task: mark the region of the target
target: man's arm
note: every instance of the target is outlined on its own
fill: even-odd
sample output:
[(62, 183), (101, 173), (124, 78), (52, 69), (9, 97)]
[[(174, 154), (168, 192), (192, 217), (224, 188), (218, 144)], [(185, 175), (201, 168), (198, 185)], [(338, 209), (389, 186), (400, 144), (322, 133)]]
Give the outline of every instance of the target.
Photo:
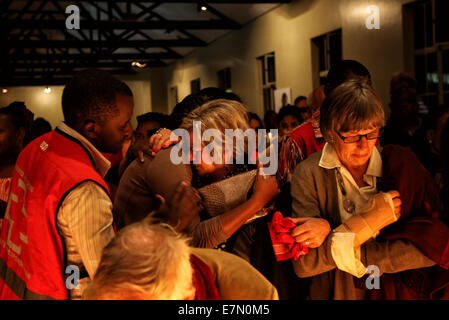
[(68, 262), (71, 263), (71, 255), (75, 260), (77, 255), (81, 256), (81, 261), (92, 280), (94, 276), (97, 268), (100, 261), (103, 248), (107, 245), (114, 236), (113, 226), (112, 205), (111, 201), (106, 193), (100, 186), (93, 182), (85, 182), (69, 193), (63, 202), (58, 213), (58, 225), (67, 247), (68, 257)]

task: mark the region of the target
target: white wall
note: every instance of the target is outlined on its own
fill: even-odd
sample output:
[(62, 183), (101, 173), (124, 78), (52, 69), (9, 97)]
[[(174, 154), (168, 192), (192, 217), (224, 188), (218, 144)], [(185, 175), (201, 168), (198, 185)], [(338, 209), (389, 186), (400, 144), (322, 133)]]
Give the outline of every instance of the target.
[(63, 120), (63, 117), (61, 105), (61, 101), (63, 86), (50, 86), (52, 91), (48, 94), (44, 92), (44, 86), (32, 86), (28, 87), (12, 87), (8, 88), (8, 94), (0, 94), (0, 106), (5, 106), (15, 101), (23, 101), (26, 105), (34, 114), (34, 118), (42, 117), (51, 123), (53, 128), (61, 121)]
[[(374, 86), (383, 100), (386, 111), (388, 112), (389, 82), (392, 74), (403, 69), (402, 4), (411, 0), (296, 0), (289, 4), (282, 5), (245, 26), (240, 30), (234, 31), (215, 41), (207, 47), (198, 49), (188, 56), (166, 68), (166, 91), (160, 94), (167, 95), (170, 87), (177, 85), (179, 100), (190, 93), (190, 80), (201, 78), (201, 88), (217, 85), (217, 71), (226, 67), (231, 67), (232, 88), (235, 93), (241, 96), (244, 102), (250, 110), (263, 116), (263, 102), (261, 82), (256, 58), (267, 53), (274, 51), (276, 60), (276, 88), (291, 87), (293, 98), (299, 95), (307, 95), (313, 90), (312, 73), (311, 39), (331, 31), (342, 28), (343, 59), (354, 59), (363, 63), (372, 73)], [(371, 5), (377, 5), (380, 9), (380, 30), (368, 30), (365, 25), (368, 14), (365, 9)], [(167, 106), (168, 111), (174, 106)]]
[[(63, 86), (49, 86), (52, 90), (50, 94), (44, 93), (44, 86), (31, 86), (27, 87), (10, 87), (7, 94), (0, 94), (0, 106), (5, 106), (14, 101), (23, 101), (26, 105), (34, 114), (34, 118), (42, 117), (51, 123), (53, 128), (61, 121), (63, 120), (63, 116), (61, 102)], [(151, 106), (151, 87), (149, 81), (139, 80), (124, 80), (132, 90), (134, 95), (134, 110), (132, 122), (134, 129), (137, 125), (136, 116), (152, 111)]]

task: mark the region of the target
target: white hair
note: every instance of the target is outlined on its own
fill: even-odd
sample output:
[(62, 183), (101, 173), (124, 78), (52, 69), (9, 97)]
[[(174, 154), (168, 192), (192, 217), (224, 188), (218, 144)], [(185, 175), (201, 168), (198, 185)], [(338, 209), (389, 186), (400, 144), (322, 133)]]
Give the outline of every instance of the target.
[(114, 239), (104, 249), (102, 258), (90, 288), (97, 299), (129, 299), (140, 298), (156, 300), (179, 300), (193, 297), (195, 292), (192, 276), (193, 271), (190, 262), (190, 249), (187, 243), (187, 239), (179, 235), (169, 226), (165, 224), (156, 224), (146, 219), (130, 225), (122, 229)]

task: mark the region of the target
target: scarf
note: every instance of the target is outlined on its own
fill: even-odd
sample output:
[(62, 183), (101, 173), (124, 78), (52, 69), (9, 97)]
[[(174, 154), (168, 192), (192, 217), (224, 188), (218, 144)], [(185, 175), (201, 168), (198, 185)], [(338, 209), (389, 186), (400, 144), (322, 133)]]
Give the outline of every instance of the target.
[(369, 290), (368, 295), (370, 299), (398, 300), (413, 299), (449, 299), (449, 228), (438, 217), (439, 199), (438, 190), (430, 175), (421, 164), (413, 152), (408, 148), (398, 146), (388, 145), (382, 150), (383, 170), (383, 177), (380, 186), (381, 191), (399, 190), (402, 203), (401, 216), (397, 222), (383, 229), (377, 239), (378, 241), (403, 239), (409, 241), (426, 256), (438, 265), (432, 267), (406, 271), (393, 274), (385, 274), (380, 277), (380, 289)]
[(219, 300), (220, 298), (218, 290), (215, 283), (215, 279), (209, 266), (204, 263), (204, 262), (194, 255), (193, 254), (190, 256), (190, 260), (193, 270), (193, 282), (196, 290), (195, 295), (195, 300)]

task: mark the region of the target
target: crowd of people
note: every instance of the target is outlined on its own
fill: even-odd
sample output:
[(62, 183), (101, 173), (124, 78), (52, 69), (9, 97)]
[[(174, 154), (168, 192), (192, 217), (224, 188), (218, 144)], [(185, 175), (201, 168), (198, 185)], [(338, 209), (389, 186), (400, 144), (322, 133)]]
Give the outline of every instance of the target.
[[(137, 128), (132, 129), (133, 93), (126, 84), (106, 72), (92, 69), (79, 72), (66, 84), (62, 97), (63, 121), (54, 129), (42, 118), (35, 119), (23, 102), (0, 108), (0, 299), (187, 299), (204, 300), (349, 299), (354, 300), (449, 299), (449, 123), (449, 109), (444, 106), (419, 107), (414, 78), (403, 72), (394, 74), (391, 81), (389, 118), (372, 82), (370, 71), (358, 61), (342, 60), (331, 67), (325, 83), (276, 112), (269, 110), (262, 117), (250, 111), (236, 94), (210, 87), (187, 96), (174, 107), (170, 115), (152, 112), (137, 116)], [(269, 154), (277, 169), (275, 174), (267, 174), (267, 163), (262, 163), (262, 154)], [(229, 131), (246, 133), (228, 146)], [(367, 285), (372, 270), (379, 284), (374, 288)], [(252, 131), (257, 143), (250, 142)]]

